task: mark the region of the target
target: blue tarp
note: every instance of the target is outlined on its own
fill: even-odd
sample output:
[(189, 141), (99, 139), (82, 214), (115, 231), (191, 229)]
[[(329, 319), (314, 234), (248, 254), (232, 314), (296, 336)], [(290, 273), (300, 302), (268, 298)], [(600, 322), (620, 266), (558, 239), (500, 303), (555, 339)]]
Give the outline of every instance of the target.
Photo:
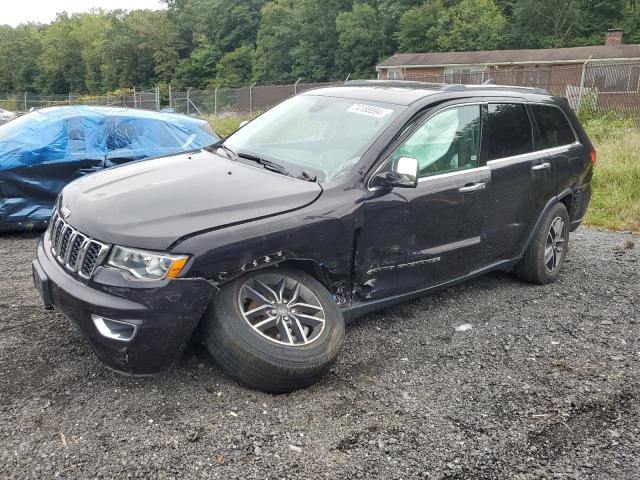
[(83, 175), (132, 161), (158, 157), (198, 149), (212, 144), (219, 140), (205, 121), (180, 115), (111, 107), (68, 106), (47, 108), (27, 114), (0, 127), (0, 231), (45, 227), (57, 195), (67, 183)]

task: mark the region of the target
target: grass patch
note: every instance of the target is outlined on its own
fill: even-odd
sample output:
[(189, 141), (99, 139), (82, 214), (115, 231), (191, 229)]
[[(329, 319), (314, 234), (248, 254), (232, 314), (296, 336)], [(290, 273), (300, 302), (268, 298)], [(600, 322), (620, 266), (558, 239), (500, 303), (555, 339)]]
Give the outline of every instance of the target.
[(208, 119), (209, 123), (216, 134), (222, 138), (225, 138), (239, 128), (241, 122), (250, 120), (256, 117), (260, 113), (256, 112), (253, 114), (229, 115), (218, 116), (210, 115)]
[[(621, 128), (611, 130), (605, 135), (601, 136), (598, 132), (592, 133), (588, 121), (585, 125), (595, 144), (598, 154), (598, 160), (594, 170), (593, 187), (593, 196), (585, 220), (585, 224), (616, 230), (628, 230), (640, 232), (640, 130), (627, 125)], [(602, 128), (611, 128), (607, 126)]]

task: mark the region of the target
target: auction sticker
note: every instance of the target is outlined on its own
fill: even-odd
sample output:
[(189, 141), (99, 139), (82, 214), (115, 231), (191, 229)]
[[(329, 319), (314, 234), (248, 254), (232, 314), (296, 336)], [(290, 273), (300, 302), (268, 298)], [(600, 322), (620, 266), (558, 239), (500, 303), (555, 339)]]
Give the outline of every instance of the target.
[(388, 115), (393, 112), (393, 110), (371, 105), (361, 104), (353, 104), (347, 111), (351, 113), (355, 113), (370, 116), (377, 118), (382, 118)]

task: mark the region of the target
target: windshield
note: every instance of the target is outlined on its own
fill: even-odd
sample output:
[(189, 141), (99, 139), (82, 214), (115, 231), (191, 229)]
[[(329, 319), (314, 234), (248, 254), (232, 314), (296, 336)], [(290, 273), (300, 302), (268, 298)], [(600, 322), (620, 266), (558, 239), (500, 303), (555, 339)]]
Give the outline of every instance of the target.
[(259, 157), (268, 161), (277, 162), (293, 175), (303, 172), (316, 176), (318, 181), (330, 181), (351, 169), (358, 161), (366, 149), (376, 137), (400, 112), (405, 107), (377, 102), (311, 95), (299, 95), (280, 104), (257, 118), (230, 136), (223, 144), (239, 155), (246, 154)]

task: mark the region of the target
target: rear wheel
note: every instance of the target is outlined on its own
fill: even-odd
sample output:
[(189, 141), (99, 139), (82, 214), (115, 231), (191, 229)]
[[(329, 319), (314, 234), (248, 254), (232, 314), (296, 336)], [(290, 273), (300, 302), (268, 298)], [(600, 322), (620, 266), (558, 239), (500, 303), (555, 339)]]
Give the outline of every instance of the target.
[(205, 316), (203, 328), (205, 342), (211, 355), (227, 374), (254, 388), (273, 393), (286, 392), (305, 387), (317, 381), (328, 371), (335, 360), (343, 343), (345, 332), (343, 317), (331, 295), (321, 283), (306, 273), (288, 268), (270, 268), (246, 274), (226, 284), (215, 298)]
[(540, 284), (547, 284), (555, 281), (558, 277), (564, 262), (567, 252), (569, 236), (569, 221), (567, 209), (562, 203), (557, 203), (550, 210), (536, 232), (523, 258), (516, 267), (515, 272), (518, 277), (529, 282)]

